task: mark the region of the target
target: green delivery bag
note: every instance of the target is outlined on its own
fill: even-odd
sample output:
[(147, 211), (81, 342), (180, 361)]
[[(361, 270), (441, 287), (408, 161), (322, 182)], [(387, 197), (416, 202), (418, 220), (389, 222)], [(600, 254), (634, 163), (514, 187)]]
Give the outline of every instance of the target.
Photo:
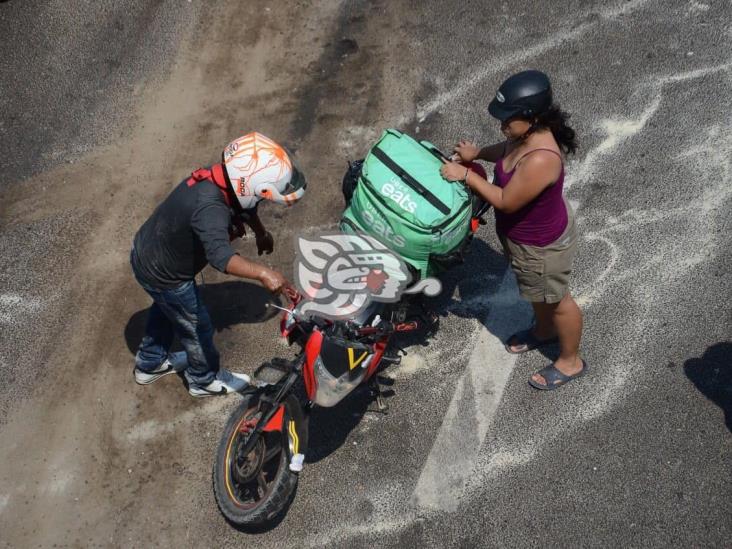
[(349, 204), (343, 214), (340, 229), (345, 232), (364, 232), (377, 238), (396, 252), (416, 271), (417, 278), (423, 278), (437, 273), (446, 265), (445, 257), (460, 256), (471, 235), (472, 196), (463, 185), (447, 183), (441, 176), (439, 171), (444, 157), (434, 145), (425, 141), (419, 142), (393, 128), (384, 132), (378, 142), (372, 147), (364, 160)]

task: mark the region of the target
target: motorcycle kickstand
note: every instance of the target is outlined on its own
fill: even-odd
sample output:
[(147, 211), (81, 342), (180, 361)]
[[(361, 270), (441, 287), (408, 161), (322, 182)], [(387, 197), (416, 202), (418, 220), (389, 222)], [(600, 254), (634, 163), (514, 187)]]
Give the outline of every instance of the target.
[(377, 409), (369, 409), (366, 411), (377, 413), (388, 414), (389, 410), (389, 404), (385, 402), (382, 393), (380, 386), (376, 377), (374, 377), (369, 383), (369, 388), (371, 396), (376, 398), (375, 399)]

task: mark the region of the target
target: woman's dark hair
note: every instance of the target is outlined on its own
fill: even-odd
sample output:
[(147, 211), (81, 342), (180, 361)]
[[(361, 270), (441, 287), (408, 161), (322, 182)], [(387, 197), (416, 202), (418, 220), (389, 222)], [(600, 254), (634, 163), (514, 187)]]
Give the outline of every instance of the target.
[(553, 104), (549, 109), (536, 116), (529, 132), (530, 133), (539, 129), (546, 129), (550, 130), (559, 146), (565, 154), (574, 153), (578, 147), (576, 139), (576, 132), (568, 124), (569, 114), (561, 110), (559, 104)]

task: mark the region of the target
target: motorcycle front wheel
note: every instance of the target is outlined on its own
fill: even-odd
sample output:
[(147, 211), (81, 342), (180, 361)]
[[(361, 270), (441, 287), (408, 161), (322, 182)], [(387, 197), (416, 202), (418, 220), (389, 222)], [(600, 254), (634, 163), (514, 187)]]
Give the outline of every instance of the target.
[(291, 502), (298, 482), (298, 475), (289, 469), (287, 434), (281, 431), (263, 432), (252, 450), (246, 456), (241, 452), (248, 437), (247, 430), (262, 416), (258, 395), (247, 395), (228, 419), (218, 447), (213, 470), (213, 485), (215, 498), (219, 508), (226, 519), (236, 526), (244, 528), (261, 528), (274, 521), (283, 513)]

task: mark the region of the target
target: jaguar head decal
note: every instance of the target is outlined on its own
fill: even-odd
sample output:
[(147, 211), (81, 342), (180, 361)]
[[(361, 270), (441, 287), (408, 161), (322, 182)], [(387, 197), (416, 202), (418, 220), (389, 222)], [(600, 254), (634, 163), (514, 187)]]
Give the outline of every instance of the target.
[(354, 317), (365, 309), (372, 301), (397, 302), (411, 280), (409, 270), (400, 256), (373, 237), (363, 234), (337, 234), (324, 234), (314, 237), (297, 237), (297, 256), (295, 264), (295, 282), (305, 299), (299, 308), (301, 312), (333, 319), (345, 319)]

